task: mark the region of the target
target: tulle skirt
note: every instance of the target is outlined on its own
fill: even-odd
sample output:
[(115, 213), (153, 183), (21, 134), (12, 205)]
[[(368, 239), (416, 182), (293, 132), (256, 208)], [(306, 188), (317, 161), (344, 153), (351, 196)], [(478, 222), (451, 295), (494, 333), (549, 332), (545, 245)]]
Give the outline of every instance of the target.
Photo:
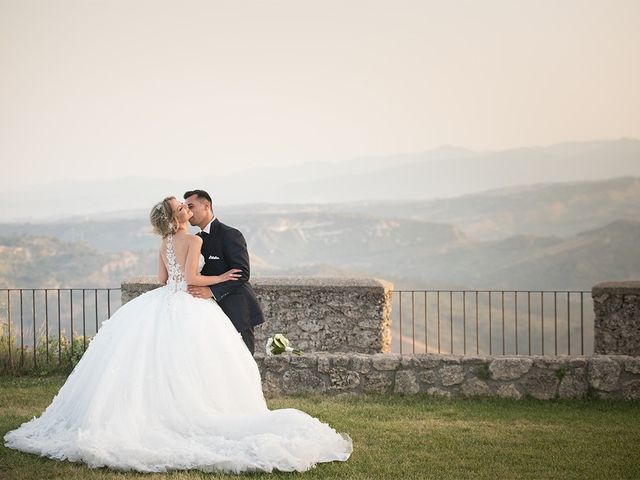
[(304, 412), (294, 409), (268, 410), (262, 393), (260, 376), (256, 363), (229, 319), (214, 301), (195, 298), (185, 292), (165, 286), (146, 293), (124, 305), (107, 320), (90, 343), (84, 355), (44, 413), (5, 435), (6, 447), (57, 459), (84, 462), (89, 466), (146, 472), (161, 472), (178, 469), (233, 472), (252, 471), (305, 471), (320, 462), (347, 460), (352, 450), (351, 439)]

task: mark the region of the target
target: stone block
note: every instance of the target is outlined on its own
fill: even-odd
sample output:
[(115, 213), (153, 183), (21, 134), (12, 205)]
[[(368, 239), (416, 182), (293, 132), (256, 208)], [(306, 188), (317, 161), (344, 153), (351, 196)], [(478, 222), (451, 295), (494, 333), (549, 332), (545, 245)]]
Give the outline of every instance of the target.
[[(317, 364), (317, 355), (304, 355), (300, 356), (292, 354), (287, 354), (286, 355), (290, 357), (289, 364), (294, 367), (301, 368), (315, 368)], [(283, 354), (280, 356), (284, 356), (286, 354)]]
[(442, 366), (441, 357), (428, 354), (419, 354), (412, 356), (412, 365), (417, 368), (424, 369), (431, 369), (436, 368)]
[(442, 362), (447, 365), (458, 365), (462, 364), (462, 358), (464, 357), (457, 355), (443, 355), (442, 358)]
[(318, 372), (320, 372), (325, 373), (329, 371), (330, 367), (330, 357), (325, 355), (319, 355), (318, 358), (317, 362), (317, 366)]
[(588, 391), (588, 384), (586, 370), (585, 368), (580, 368), (568, 371), (560, 381), (560, 384), (558, 390), (558, 396), (561, 398), (584, 398)]
[(619, 388), (619, 380), (621, 369), (620, 364), (611, 358), (604, 356), (594, 356), (591, 360), (589, 366), (588, 375), (589, 385), (595, 389), (610, 392)]
[(417, 382), (415, 373), (412, 371), (398, 371), (395, 375), (394, 393), (401, 394), (417, 394), (420, 389), (418, 382)]
[(350, 370), (360, 373), (368, 373), (371, 369), (371, 359), (369, 355), (357, 354), (351, 355), (351, 357), (349, 366)]
[(640, 400), (640, 380), (630, 380), (632, 381), (625, 382), (622, 386), (622, 397), (626, 400)]
[(476, 378), (472, 378), (464, 382), (461, 387), (462, 394), (467, 397), (482, 396), (487, 396), (491, 394), (491, 390), (488, 384), (485, 382)]
[(518, 400), (522, 398), (523, 396), (522, 392), (513, 384), (509, 383), (509, 384), (500, 385), (497, 390), (497, 395), (501, 398), (513, 399)]
[(381, 372), (374, 371), (363, 375), (364, 380), (363, 383), (363, 391), (367, 393), (378, 393), (382, 394), (391, 392), (393, 384), (393, 372)]
[(533, 365), (533, 360), (530, 358), (507, 357), (503, 358), (495, 358), (489, 365), (489, 370), (493, 379), (498, 380), (514, 380), (520, 378), (530, 370)]
[(305, 393), (322, 392), (326, 391), (326, 385), (323, 379), (309, 370), (308, 369), (292, 370), (294, 369), (285, 371), (282, 377), (282, 387), (283, 393), (291, 395)]
[(334, 367), (338, 367), (347, 368), (350, 362), (350, 356), (347, 354), (342, 353), (338, 353), (330, 356), (331, 360), (331, 365)]
[(441, 377), (442, 385), (445, 386), (449, 386), (458, 384), (462, 383), (465, 377), (464, 367), (461, 365), (445, 365), (440, 368), (439, 373)]
[(552, 399), (556, 397), (559, 380), (556, 374), (553, 370), (543, 369), (531, 369), (523, 381), (522, 384), (528, 394), (535, 398), (543, 400)]
[(423, 370), (418, 372), (417, 376), (420, 381), (427, 384), (436, 384), (439, 377), (436, 369), (429, 369), (427, 370)]
[(640, 357), (625, 357), (624, 360), (624, 370), (633, 374), (640, 374)]
[(270, 396), (276, 396), (282, 394), (283, 390), (282, 377), (276, 373), (270, 371), (266, 371), (262, 377), (262, 385), (265, 395)]
[(467, 356), (463, 356), (461, 359), (461, 363), (464, 365), (475, 365), (488, 364), (490, 360), (490, 357), (482, 356), (477, 356), (469, 355)]
[(448, 390), (442, 388), (436, 387), (432, 387), (428, 389), (427, 388), (426, 394), (432, 396), (442, 398), (451, 399), (453, 396), (452, 392)]
[(274, 355), (270, 356), (266, 355), (263, 361), (264, 368), (270, 370), (268, 371), (280, 372), (284, 371), (289, 365), (290, 357), (289, 355)]
[(356, 388), (360, 383), (360, 375), (356, 372), (350, 371), (340, 367), (333, 367), (328, 372), (330, 383), (330, 388), (334, 390), (346, 390)]
[(395, 370), (399, 367), (400, 363), (400, 355), (396, 354), (377, 354), (372, 356), (372, 365), (374, 369), (384, 371)]
[(624, 282), (606, 282), (595, 285), (592, 290), (593, 305), (595, 314), (594, 323), (594, 350), (596, 354), (640, 356), (640, 281), (626, 281)]

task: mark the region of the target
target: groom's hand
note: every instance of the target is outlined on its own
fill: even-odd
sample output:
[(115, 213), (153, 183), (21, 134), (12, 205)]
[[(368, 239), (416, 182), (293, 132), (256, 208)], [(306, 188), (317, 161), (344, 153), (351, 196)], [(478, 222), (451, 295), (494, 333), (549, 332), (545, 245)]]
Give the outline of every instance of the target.
[(188, 285), (188, 293), (197, 298), (207, 299), (212, 297), (212, 290), (208, 287), (202, 286), (198, 286)]

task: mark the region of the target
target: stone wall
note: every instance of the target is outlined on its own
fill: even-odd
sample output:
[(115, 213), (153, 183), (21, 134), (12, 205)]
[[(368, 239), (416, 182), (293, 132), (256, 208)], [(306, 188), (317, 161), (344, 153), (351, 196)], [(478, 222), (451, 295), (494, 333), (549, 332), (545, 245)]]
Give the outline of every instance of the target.
[[(366, 278), (286, 277), (262, 277), (252, 279), (251, 283), (261, 304), (266, 322), (255, 329), (256, 345), (258, 350), (265, 344), (268, 337), (276, 333), (282, 333), (289, 338), (294, 346), (308, 353), (319, 351), (372, 353), (389, 352), (391, 343), (390, 322), (392, 284), (381, 280)], [(133, 278), (122, 283), (122, 304), (143, 293), (160, 286), (155, 276)]]
[(268, 337), (276, 333), (284, 333), (297, 347), (307, 352), (319, 351), (372, 353), (391, 352), (391, 284), (380, 280), (367, 278), (281, 277), (253, 279), (252, 284), (259, 299), (267, 322), (255, 329), (256, 345), (264, 345)]
[[(256, 360), (261, 371), (265, 394), (272, 396), (303, 393), (350, 394), (366, 393), (421, 394), (451, 398), (469, 396), (491, 396), (519, 399), (529, 396), (540, 399), (596, 397), (601, 398), (640, 399), (640, 282), (611, 282), (594, 285), (592, 293), (595, 313), (595, 356), (463, 356), (424, 354), (404, 355), (390, 354), (391, 284), (380, 280), (306, 277), (266, 277), (251, 280), (264, 311), (267, 322), (256, 329)], [(299, 348), (305, 351), (305, 355), (266, 356), (260, 347), (273, 333), (283, 333)], [(154, 277), (139, 277), (122, 283), (122, 303), (159, 286)]]
[(425, 354), (402, 355), (394, 354), (348, 354), (314, 353), (301, 356), (286, 354), (275, 356), (256, 355), (256, 360), (261, 371), (265, 395), (272, 396), (307, 393), (340, 394), (380, 393), (414, 395), (419, 394), (450, 398), (478, 396), (485, 396), (518, 399), (529, 397), (540, 399), (597, 397), (601, 398), (640, 399), (640, 358), (625, 356), (593, 356), (589, 357), (549, 356), (464, 356)]
[(640, 281), (629, 281), (625, 282), (611, 282), (599, 283), (592, 288), (592, 295), (595, 315), (594, 324), (594, 350), (596, 354), (603, 354), (640, 356)]
[(135, 277), (124, 280), (121, 284), (121, 304), (123, 305), (131, 300), (144, 293), (163, 285), (158, 282), (157, 276), (138, 276), (140, 277)]

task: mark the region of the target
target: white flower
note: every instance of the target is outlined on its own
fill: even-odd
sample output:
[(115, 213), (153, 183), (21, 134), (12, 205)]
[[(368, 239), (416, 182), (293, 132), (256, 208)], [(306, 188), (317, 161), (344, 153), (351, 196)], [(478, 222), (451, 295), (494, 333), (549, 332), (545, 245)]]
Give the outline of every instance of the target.
[(283, 335), (278, 333), (268, 338), (265, 347), (266, 354), (269, 356), (276, 355), (286, 352), (292, 353), (297, 355), (301, 355), (302, 351), (298, 349), (295, 349), (289, 346), (289, 340)]

